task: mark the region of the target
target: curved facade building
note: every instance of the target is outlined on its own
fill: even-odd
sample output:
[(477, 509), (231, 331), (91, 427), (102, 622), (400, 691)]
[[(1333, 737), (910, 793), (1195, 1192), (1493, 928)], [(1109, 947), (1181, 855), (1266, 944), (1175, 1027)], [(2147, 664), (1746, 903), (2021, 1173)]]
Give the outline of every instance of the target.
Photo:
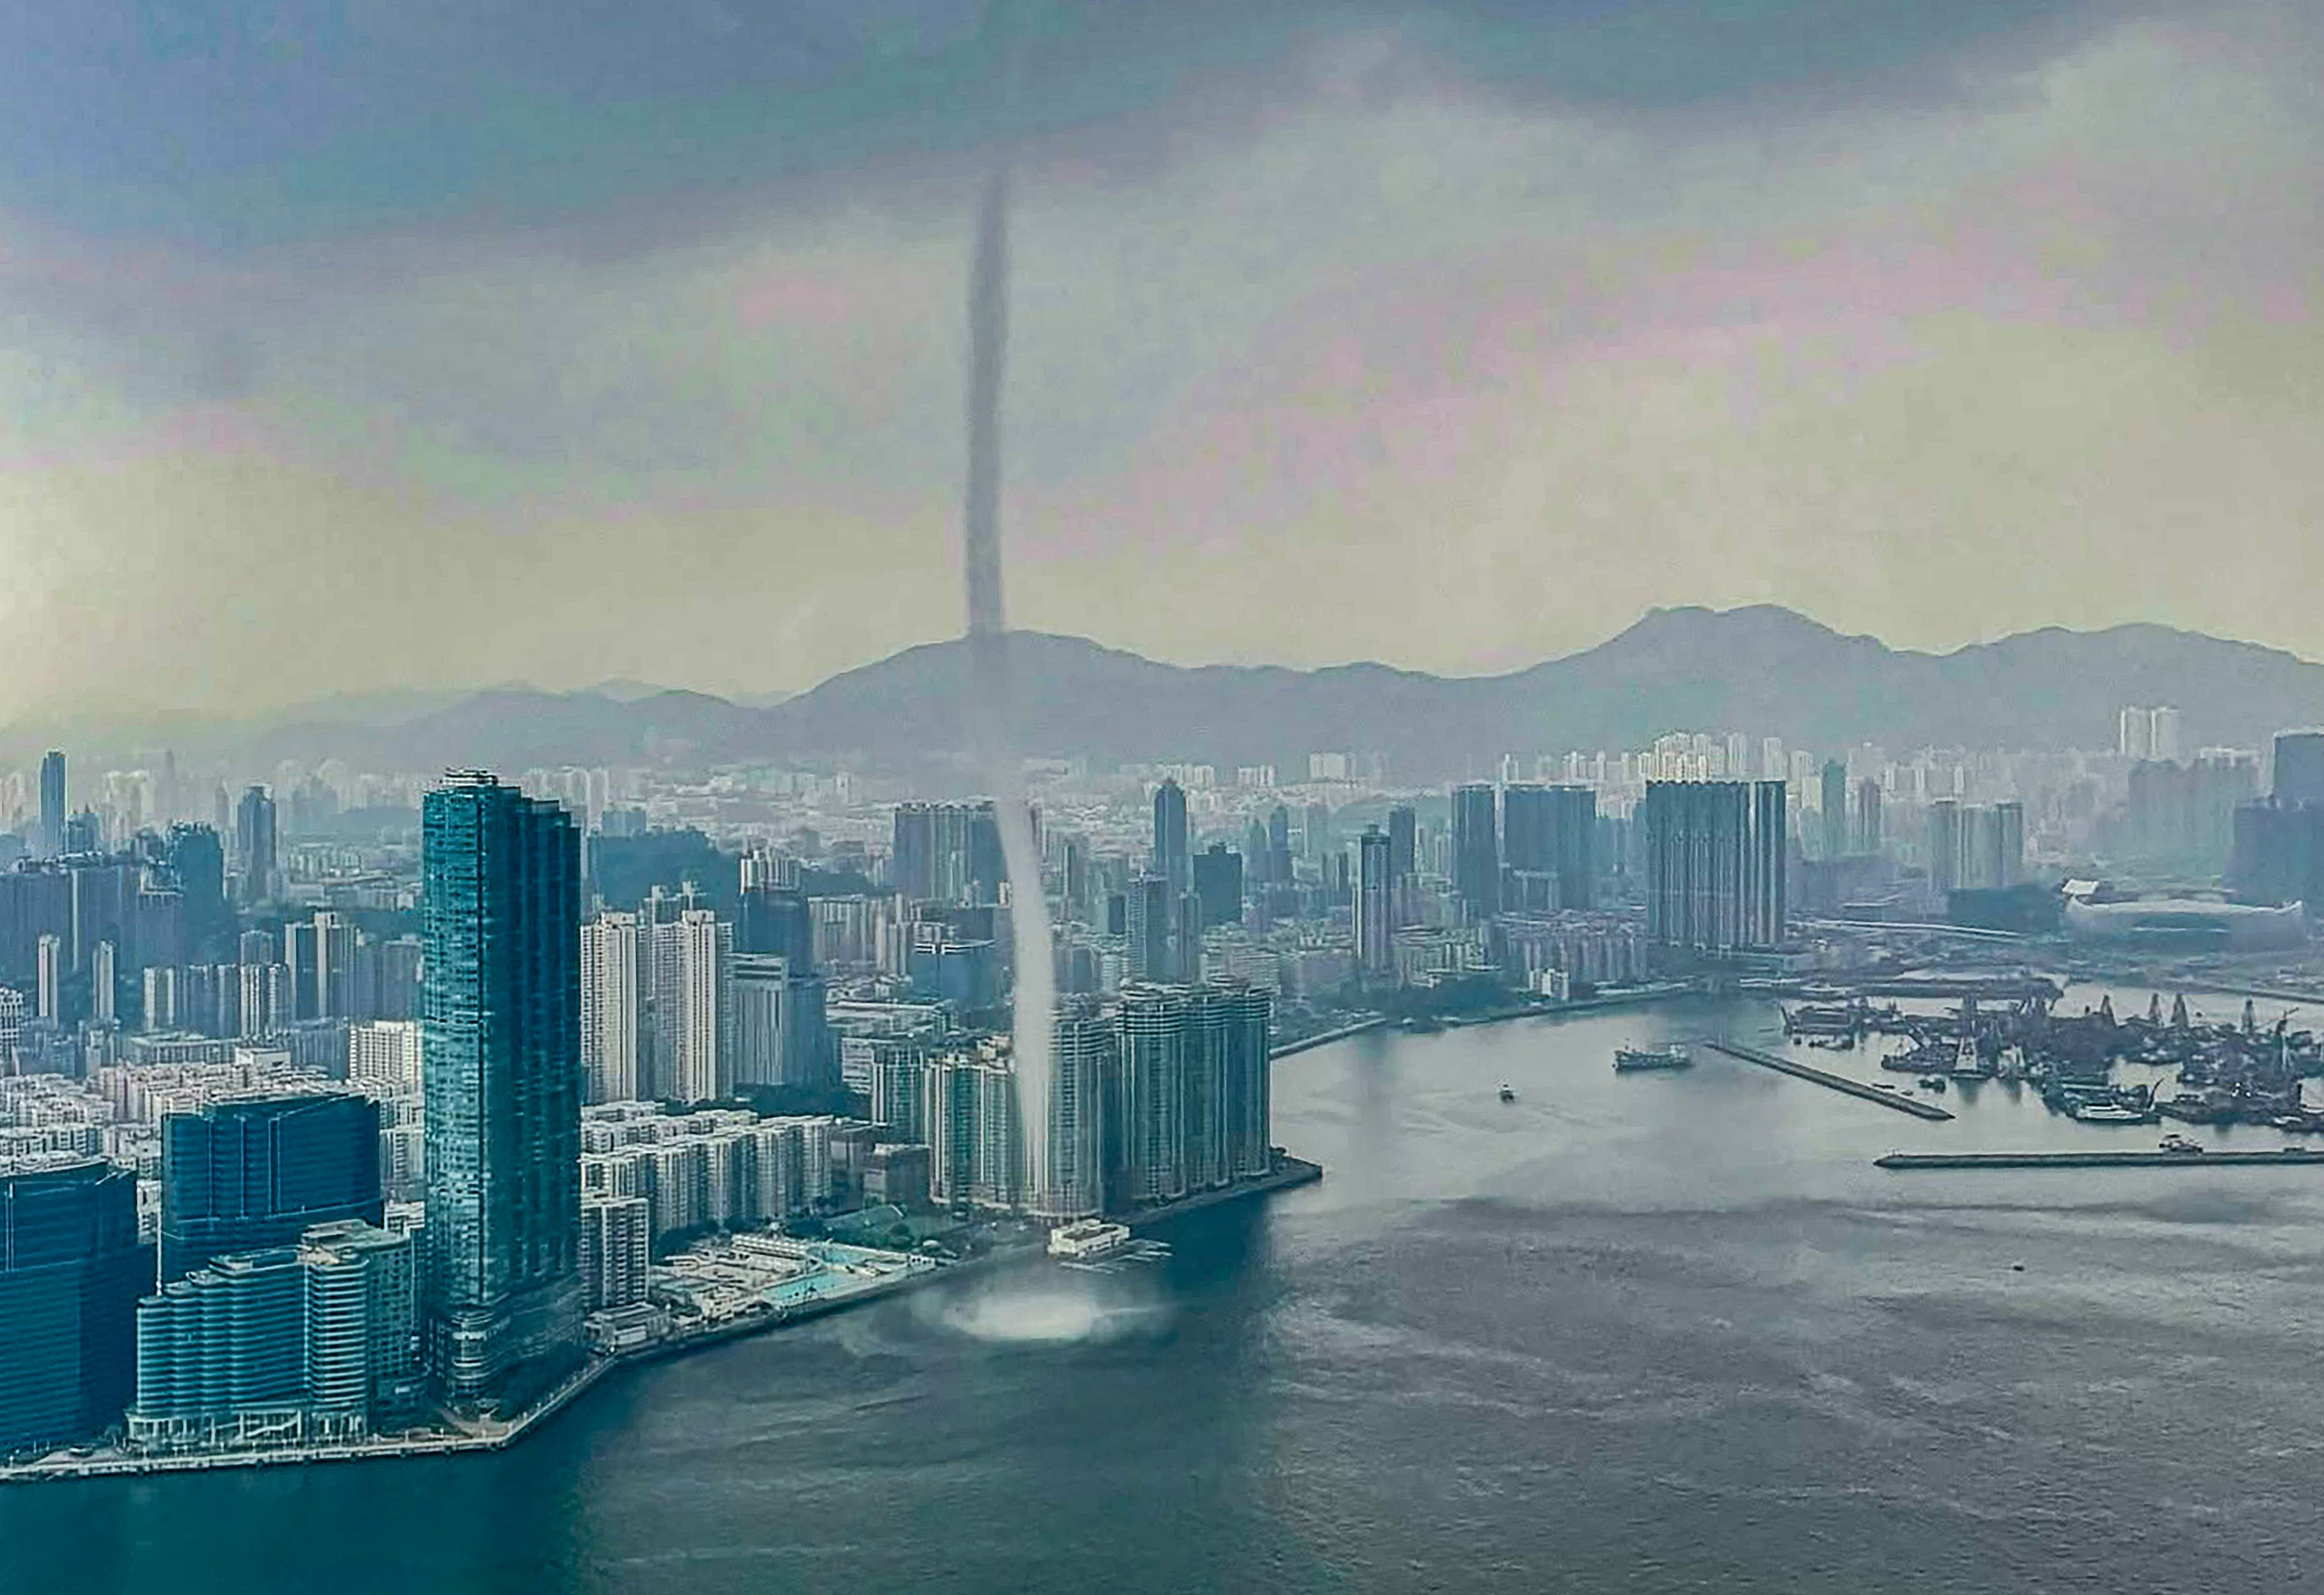
[(2241, 951), (2304, 946), (2309, 935), (2302, 906), (2267, 907), (2200, 899), (2156, 899), (2107, 903), (2067, 902), (2063, 918), (2068, 934), (2077, 939), (2116, 943), (2162, 943), (2218, 945)]

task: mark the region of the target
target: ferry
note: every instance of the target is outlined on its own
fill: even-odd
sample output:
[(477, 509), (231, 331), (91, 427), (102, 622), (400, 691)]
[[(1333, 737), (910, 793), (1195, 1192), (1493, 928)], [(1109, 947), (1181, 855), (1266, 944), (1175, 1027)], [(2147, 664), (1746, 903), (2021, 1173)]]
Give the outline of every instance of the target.
[(1617, 1073), (1653, 1070), (1683, 1069), (1692, 1066), (1692, 1058), (1683, 1044), (1672, 1043), (1657, 1048), (1639, 1049), (1627, 1046), (1618, 1047), (1614, 1054), (1614, 1068)]
[(1091, 1218), (1051, 1230), (1046, 1248), (1050, 1257), (1070, 1262), (1092, 1262), (1109, 1258), (1127, 1249), (1132, 1241), (1132, 1232), (1124, 1225)]

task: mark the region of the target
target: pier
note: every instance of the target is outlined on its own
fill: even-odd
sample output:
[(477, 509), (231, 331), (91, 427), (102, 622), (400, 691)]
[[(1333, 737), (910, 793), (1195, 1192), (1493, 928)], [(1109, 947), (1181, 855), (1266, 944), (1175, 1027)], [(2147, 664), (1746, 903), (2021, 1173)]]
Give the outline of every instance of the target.
[(1941, 1154), (1892, 1153), (1875, 1160), (1875, 1166), (1893, 1170), (2004, 1168), (2087, 1168), (2126, 1166), (2194, 1169), (2221, 1166), (2324, 1166), (2324, 1150), (2284, 1147), (2277, 1149), (2230, 1151), (2104, 1150), (2039, 1152), (1977, 1152)]
[(1394, 1022), (1388, 1016), (1378, 1015), (1344, 1026), (1276, 1046), (1270, 1049), (1270, 1061), (1277, 1060), (1388, 1027)]
[(1831, 1072), (1723, 1040), (1708, 1040), (1705, 1045), (1726, 1056), (1814, 1083), (1855, 1097), (1928, 1120), (1951, 1120), (1955, 1116), (1942, 1107), (1893, 1091), (1881, 1089)]

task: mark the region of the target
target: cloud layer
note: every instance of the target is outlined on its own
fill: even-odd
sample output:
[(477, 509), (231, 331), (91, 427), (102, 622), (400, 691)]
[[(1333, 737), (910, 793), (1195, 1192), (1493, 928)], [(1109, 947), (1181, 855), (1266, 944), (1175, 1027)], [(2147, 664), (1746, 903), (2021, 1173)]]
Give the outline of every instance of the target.
[(376, 683), (639, 677), (732, 690), (795, 684), (960, 626), (956, 557), (967, 176), (1002, 137), (1022, 160), (1008, 436), (1012, 619), (1173, 657), (1497, 668), (1592, 642), (1654, 603), (1780, 601), (1905, 645), (1944, 646), (2033, 625), (2159, 619), (2324, 654), (2309, 585), (2323, 501), (2324, 49), (2303, 8), (1642, 4), (1030, 7), (1024, 108), (995, 112), (976, 8), (947, 0), (791, 6), (785, 29), (706, 2), (645, 26), (590, 7), (554, 39), (453, 5), (246, 8), (206, 32), (47, 19), (53, 36), (0, 78), (0, 631), (28, 666), (0, 674), (0, 715), (278, 702)]

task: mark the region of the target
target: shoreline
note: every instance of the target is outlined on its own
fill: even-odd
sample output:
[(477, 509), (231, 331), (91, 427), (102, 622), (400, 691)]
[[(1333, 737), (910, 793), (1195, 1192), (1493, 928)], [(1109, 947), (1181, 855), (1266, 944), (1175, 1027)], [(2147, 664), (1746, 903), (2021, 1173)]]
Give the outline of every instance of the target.
[[(1655, 982), (1554, 1004), (1521, 1004), (1466, 1014), (1443, 1015), (1435, 1027), (1405, 1033), (1431, 1034), (1528, 1019), (1553, 1019), (1638, 1006), (1706, 994), (1692, 982)], [(1379, 1015), (1277, 1046), (1269, 1054), (1272, 1062), (1356, 1037), (1384, 1029), (1402, 1030), (1401, 1022), (1389, 1016)]]
[[(1043, 1254), (1028, 1248), (1012, 1248), (904, 1273), (841, 1294), (815, 1296), (791, 1305), (748, 1313), (688, 1335), (587, 1359), (583, 1367), (522, 1415), (469, 1432), (446, 1431), (349, 1443), (230, 1452), (77, 1457), (60, 1452), (23, 1463), (0, 1464), (0, 1486), (148, 1478), (294, 1466), (462, 1456), (506, 1451), (549, 1422), (604, 1379), (626, 1369), (676, 1359), (792, 1327), (946, 1280), (961, 1278), (1010, 1262), (1042, 1259)], [(1114, 1219), (1137, 1231), (1213, 1207), (1314, 1184), (1325, 1177), (1322, 1166), (1285, 1153), (1267, 1176)]]

